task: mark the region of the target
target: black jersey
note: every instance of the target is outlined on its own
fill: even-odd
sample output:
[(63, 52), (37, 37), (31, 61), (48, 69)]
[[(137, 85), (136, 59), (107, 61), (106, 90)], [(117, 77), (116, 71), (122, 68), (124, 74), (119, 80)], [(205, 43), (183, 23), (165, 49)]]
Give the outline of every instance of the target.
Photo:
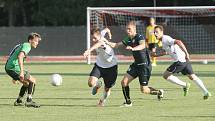
[[(137, 51), (132, 51), (133, 56), (135, 61), (135, 64), (142, 65), (140, 64), (149, 65), (152, 63), (150, 63), (150, 59), (149, 52), (147, 48), (143, 48), (145, 49)], [(136, 34), (134, 38), (131, 38), (127, 36), (127, 37), (123, 39), (122, 43), (126, 46), (136, 47), (136, 46), (140, 45), (140, 41), (145, 41), (144, 37), (142, 35), (138, 34)]]

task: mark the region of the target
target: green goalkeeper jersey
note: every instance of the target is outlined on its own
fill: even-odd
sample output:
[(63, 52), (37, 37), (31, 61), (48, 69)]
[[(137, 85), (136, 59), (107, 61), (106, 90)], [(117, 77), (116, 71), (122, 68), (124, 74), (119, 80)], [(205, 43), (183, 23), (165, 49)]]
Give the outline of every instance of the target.
[[(24, 52), (25, 54), (25, 56), (28, 56), (27, 55), (30, 51), (31, 50), (31, 46), (30, 43), (26, 42), (26, 43), (16, 45), (12, 50), (9, 55), (9, 57), (6, 64), (5, 69), (8, 70), (12, 70), (18, 73), (20, 73), (20, 67), (18, 59), (18, 56), (20, 52)], [(24, 63), (26, 57), (25, 57), (23, 60)]]

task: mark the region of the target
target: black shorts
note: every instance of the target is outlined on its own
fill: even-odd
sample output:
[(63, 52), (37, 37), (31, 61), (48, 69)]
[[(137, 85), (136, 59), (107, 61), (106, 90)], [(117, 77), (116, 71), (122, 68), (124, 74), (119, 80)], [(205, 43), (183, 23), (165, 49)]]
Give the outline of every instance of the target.
[[(16, 72), (12, 70), (5, 70), (6, 72), (12, 79), (18, 81), (16, 80), (20, 80), (20, 75)], [(24, 71), (24, 80), (28, 80), (30, 77), (30, 73), (28, 71)]]
[(149, 43), (149, 49), (151, 52), (153, 48), (158, 48), (158, 44), (156, 43)]
[(138, 65), (134, 63), (131, 65), (130, 65), (129, 69), (127, 71), (128, 74), (134, 78), (138, 77), (139, 78), (139, 82), (141, 86), (147, 86), (151, 75), (151, 69), (152, 71), (151, 65)]
[(189, 61), (185, 62), (181, 62), (177, 61), (178, 62), (175, 62), (167, 68), (167, 71), (173, 73), (179, 73), (180, 72), (184, 75), (189, 75), (194, 74), (191, 64)]
[(114, 86), (117, 78), (118, 70), (118, 66), (116, 65), (112, 67), (108, 68), (102, 68), (95, 64), (90, 74), (90, 76), (93, 76), (98, 78), (98, 79), (102, 77), (104, 81), (105, 86), (106, 88), (110, 88)]

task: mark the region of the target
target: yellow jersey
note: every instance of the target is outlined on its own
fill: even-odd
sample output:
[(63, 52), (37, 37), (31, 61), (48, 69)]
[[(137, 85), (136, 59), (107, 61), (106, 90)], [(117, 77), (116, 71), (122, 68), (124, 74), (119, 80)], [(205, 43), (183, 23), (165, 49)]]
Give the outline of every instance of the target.
[(158, 43), (158, 46), (161, 47), (162, 47), (162, 42), (159, 42), (156, 38), (154, 34), (154, 27), (156, 26), (153, 26), (149, 25), (148, 27), (147, 25), (146, 32), (146, 39), (148, 40), (148, 44), (153, 43)]
[(158, 43), (158, 41), (155, 36), (154, 33), (154, 27), (156, 26), (153, 26), (149, 25), (148, 27), (147, 25), (146, 32), (146, 39), (147, 39), (149, 44), (152, 43)]

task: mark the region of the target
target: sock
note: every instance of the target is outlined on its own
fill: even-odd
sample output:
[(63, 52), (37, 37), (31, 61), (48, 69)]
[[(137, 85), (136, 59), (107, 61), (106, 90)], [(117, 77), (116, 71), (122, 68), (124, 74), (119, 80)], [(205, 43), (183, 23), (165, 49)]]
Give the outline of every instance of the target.
[(186, 87), (186, 83), (177, 78), (176, 76), (171, 75), (166, 79), (169, 81), (180, 86), (185, 87)]
[(33, 90), (32, 95), (34, 95), (35, 89), (35, 85), (36, 87), (35, 83), (33, 86)]
[(131, 104), (130, 96), (129, 92), (130, 94), (129, 90), (130, 92), (129, 87), (130, 86), (125, 86), (127, 87), (122, 87), (123, 93), (125, 99), (127, 104)]
[(28, 87), (27, 87), (23, 85), (20, 90), (19, 95), (18, 99), (17, 97), (17, 102), (21, 102), (22, 99), (25, 94), (26, 91)]
[(206, 93), (207, 95), (208, 91), (202, 81), (203, 80), (201, 80), (196, 76), (195, 75), (193, 79), (194, 81), (202, 91), (205, 95)]
[(33, 82), (29, 82), (28, 89), (28, 94), (32, 94), (34, 85)]
[(34, 84), (33, 82), (29, 82), (28, 89), (28, 93), (27, 102), (33, 101), (32, 100), (32, 95)]
[(155, 63), (156, 65), (156, 57), (152, 57), (152, 63)]
[(32, 100), (32, 95), (28, 95), (27, 100), (27, 102), (31, 102)]
[(107, 93), (104, 89), (103, 96), (101, 98), (102, 101), (105, 102), (107, 98), (108, 98), (110, 94), (110, 89)]
[(149, 87), (150, 91), (151, 96), (152, 95), (157, 95), (162, 93), (158, 90), (151, 87)]

